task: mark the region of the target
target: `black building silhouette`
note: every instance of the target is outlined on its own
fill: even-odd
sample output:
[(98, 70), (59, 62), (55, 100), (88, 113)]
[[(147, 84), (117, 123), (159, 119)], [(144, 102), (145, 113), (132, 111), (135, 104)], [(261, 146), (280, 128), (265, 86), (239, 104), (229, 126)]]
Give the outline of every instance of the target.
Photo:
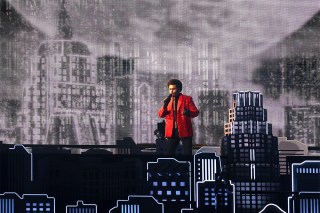
[(236, 212), (256, 212), (260, 210), (267, 204), (271, 202), (277, 202), (276, 193), (279, 187), (279, 159), (277, 138), (272, 135), (272, 128), (271, 124), (267, 123), (267, 111), (263, 107), (263, 97), (261, 93), (257, 92), (237, 92), (233, 94), (233, 100), (232, 107), (229, 111), (229, 120), (225, 127), (225, 135), (222, 140), (221, 149), (221, 157), (223, 160), (223, 171), (228, 179), (229, 179), (235, 184), (236, 198)]
[(293, 163), (291, 172), (292, 182), (292, 195), (288, 199), (288, 212), (292, 213), (295, 212), (303, 213), (318, 212), (320, 211), (320, 180), (319, 182), (320, 174), (320, 160), (306, 160), (301, 163)]
[(17, 193), (13, 192), (7, 192), (3, 194), (0, 194), (0, 212), (3, 213), (55, 213), (55, 198), (53, 197), (49, 197), (48, 195), (44, 194), (25, 194), (20, 197)]
[(163, 204), (158, 202), (155, 198), (151, 196), (141, 195), (130, 195), (129, 197), (128, 195), (128, 200), (118, 200), (117, 202), (117, 206), (109, 210), (109, 213), (151, 213), (149, 212), (158, 213), (164, 213), (164, 208)]
[(196, 208), (195, 210), (198, 210), (204, 212), (234, 212), (234, 194), (235, 196), (234, 185), (229, 180), (225, 180), (223, 176), (220, 157), (216, 155), (215, 149), (212, 147), (202, 147), (195, 153), (194, 158), (194, 181)]
[(97, 205), (93, 204), (84, 204), (84, 202), (82, 201), (77, 201), (77, 205), (70, 205), (66, 206), (66, 213), (84, 213), (82, 212), (91, 213), (97, 213)]
[(116, 200), (123, 199), (132, 194), (144, 194), (144, 187), (146, 182), (145, 177), (145, 164), (140, 160), (134, 156), (95, 154), (42, 154), (38, 154), (34, 156), (34, 177), (35, 183), (33, 189), (36, 193), (42, 193), (46, 192), (57, 198), (57, 212), (63, 211), (68, 204), (74, 203), (78, 200), (82, 200), (88, 203), (95, 203), (102, 212), (111, 208)]
[(178, 161), (172, 158), (160, 158), (155, 162), (148, 162), (147, 171), (147, 180), (149, 188), (149, 195), (153, 196), (157, 201), (162, 203), (165, 205), (165, 209), (171, 211), (175, 210), (179, 210), (183, 208), (187, 208), (191, 207), (191, 193), (192, 195), (191, 186), (191, 163), (187, 161)]
[(33, 176), (32, 165), (33, 157), (31, 153), (27, 151), (25, 147), (21, 145), (7, 145), (0, 143), (0, 169), (1, 173), (0, 178), (0, 193), (9, 192), (15, 192), (19, 194), (29, 193), (31, 189), (31, 184), (33, 180)]
[(216, 155), (213, 148), (211, 147), (203, 147), (198, 150), (197, 151), (194, 156), (194, 179), (195, 183), (197, 182), (209, 180), (217, 180), (221, 173), (221, 164), (220, 157)]
[(234, 197), (235, 189), (234, 191), (234, 186), (230, 181), (222, 179), (218, 179), (220, 180), (217, 180), (197, 182), (197, 207), (198, 209), (203, 211), (204, 212), (218, 212), (233, 213), (235, 212)]

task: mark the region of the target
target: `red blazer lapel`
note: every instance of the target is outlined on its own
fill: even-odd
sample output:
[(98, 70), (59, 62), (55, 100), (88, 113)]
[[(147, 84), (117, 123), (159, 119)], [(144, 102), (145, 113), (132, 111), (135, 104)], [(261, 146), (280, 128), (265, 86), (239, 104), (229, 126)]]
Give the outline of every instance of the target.
[(178, 112), (183, 101), (183, 96), (182, 93), (179, 97), (178, 101), (177, 110)]
[(173, 100), (172, 97), (167, 107), (168, 112), (169, 111), (174, 110), (172, 109), (173, 101)]

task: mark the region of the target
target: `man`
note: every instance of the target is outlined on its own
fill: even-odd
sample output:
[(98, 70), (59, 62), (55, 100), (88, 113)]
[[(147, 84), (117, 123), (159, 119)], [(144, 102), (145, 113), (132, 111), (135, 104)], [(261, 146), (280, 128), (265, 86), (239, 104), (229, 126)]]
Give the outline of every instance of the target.
[(167, 139), (167, 143), (166, 150), (168, 155), (173, 155), (181, 139), (183, 146), (183, 153), (186, 155), (192, 155), (192, 137), (193, 135), (191, 119), (198, 116), (199, 112), (192, 99), (192, 97), (181, 94), (182, 88), (182, 82), (176, 79), (171, 79), (168, 83), (169, 93), (171, 94), (162, 102), (164, 103), (158, 113), (159, 117), (164, 118), (166, 123), (165, 128), (165, 136)]

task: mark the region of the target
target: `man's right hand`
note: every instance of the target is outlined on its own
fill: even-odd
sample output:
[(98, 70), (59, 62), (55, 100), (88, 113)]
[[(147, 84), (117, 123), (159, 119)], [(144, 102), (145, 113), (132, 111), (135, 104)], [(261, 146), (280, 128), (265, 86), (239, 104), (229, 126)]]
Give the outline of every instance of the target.
[(167, 107), (170, 102), (170, 101), (172, 97), (171, 93), (168, 97), (163, 100), (164, 105), (163, 106), (165, 109)]

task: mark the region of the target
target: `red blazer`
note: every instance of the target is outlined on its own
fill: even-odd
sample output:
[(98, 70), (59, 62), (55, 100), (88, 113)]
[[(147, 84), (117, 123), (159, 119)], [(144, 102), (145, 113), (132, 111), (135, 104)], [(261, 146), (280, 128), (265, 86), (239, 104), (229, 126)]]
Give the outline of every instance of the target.
[[(179, 136), (181, 138), (188, 137), (192, 137), (193, 133), (191, 119), (198, 116), (199, 112), (192, 99), (192, 97), (181, 94), (179, 97), (177, 107), (177, 121)], [(172, 98), (169, 104), (168, 103), (167, 109), (164, 109), (162, 105), (157, 115), (161, 118), (165, 118), (166, 125), (165, 126), (165, 137), (169, 138), (172, 137), (173, 123), (174, 119), (173, 110), (172, 104), (173, 100)], [(183, 115), (183, 111), (186, 110), (190, 110), (190, 117), (186, 115)]]

